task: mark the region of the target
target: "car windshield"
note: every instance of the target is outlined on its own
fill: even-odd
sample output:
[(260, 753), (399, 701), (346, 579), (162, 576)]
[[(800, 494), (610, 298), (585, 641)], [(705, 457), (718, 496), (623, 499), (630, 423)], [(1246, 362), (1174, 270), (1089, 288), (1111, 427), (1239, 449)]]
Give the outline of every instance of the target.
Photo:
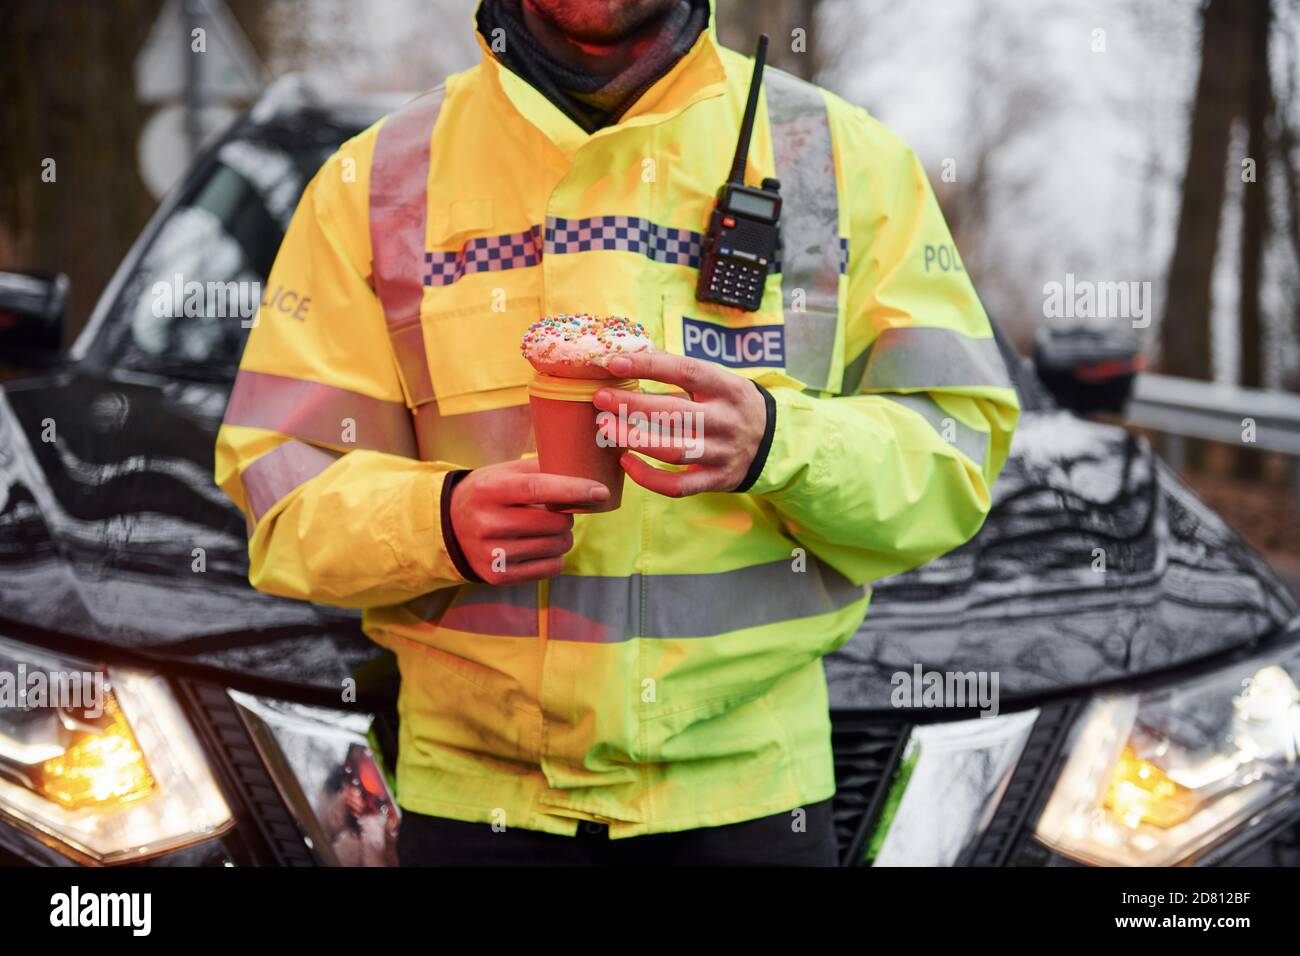
[(220, 379), (234, 376), (261, 291), (301, 193), (319, 167), (354, 130), (305, 117), (295, 124), (259, 129), (224, 142), (203, 177), (188, 189), (184, 198), (161, 225), (131, 271), (92, 350), (114, 367), (199, 379)]

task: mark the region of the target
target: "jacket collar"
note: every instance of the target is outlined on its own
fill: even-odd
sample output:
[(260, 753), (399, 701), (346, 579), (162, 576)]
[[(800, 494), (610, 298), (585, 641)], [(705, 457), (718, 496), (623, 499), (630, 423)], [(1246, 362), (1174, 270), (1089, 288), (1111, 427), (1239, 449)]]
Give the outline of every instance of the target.
[(641, 96), (615, 124), (588, 134), (526, 81), (502, 65), (492, 53), (488, 42), (475, 27), (475, 36), (482, 54), (482, 72), (490, 88), (501, 95), (520, 116), (540, 131), (562, 152), (570, 156), (587, 143), (628, 128), (668, 122), (696, 102), (724, 94), (726, 87), (726, 75), (716, 37), (714, 0), (710, 0), (710, 16), (708, 25), (688, 52)]

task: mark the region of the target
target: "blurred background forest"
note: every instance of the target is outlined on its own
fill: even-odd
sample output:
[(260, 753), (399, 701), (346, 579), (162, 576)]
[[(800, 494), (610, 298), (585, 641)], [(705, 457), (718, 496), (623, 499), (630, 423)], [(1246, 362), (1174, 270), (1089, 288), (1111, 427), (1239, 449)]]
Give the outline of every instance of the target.
[[(967, 267), (990, 313), (1026, 352), (1044, 318), (1044, 285), (1072, 276), (1097, 282), (1151, 282), (1153, 322), (1139, 333), (1149, 366), (1173, 375), (1293, 392), (1300, 391), (1300, 0), (718, 0), (719, 31), (724, 43), (747, 53), (760, 30), (773, 36), (772, 61), (865, 107), (908, 140), (927, 166)], [(0, 136), (0, 269), (63, 271), (72, 278), (69, 335), (80, 329), (113, 270), (198, 139), (214, 132), (277, 76), (298, 71), (326, 95), (344, 98), (365, 91), (424, 89), (478, 60), (471, 29), (474, 0), (0, 0)], [(1196, 444), (1185, 459), (1201, 492), (1261, 546), (1300, 554), (1300, 527), (1288, 483), (1294, 462), (1252, 451)], [(195, 14), (212, 25), (214, 93), (190, 115), (184, 111), (183, 64), (157, 55), (158, 38)], [(57, 185), (41, 182), (41, 163), (57, 158)]]

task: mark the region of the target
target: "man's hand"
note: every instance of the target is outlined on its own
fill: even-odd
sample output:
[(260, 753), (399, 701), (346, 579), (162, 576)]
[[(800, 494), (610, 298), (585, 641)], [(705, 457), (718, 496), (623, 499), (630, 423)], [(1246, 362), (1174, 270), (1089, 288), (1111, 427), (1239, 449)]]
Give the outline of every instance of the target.
[(677, 386), (689, 396), (648, 394), (611, 388), (600, 389), (593, 399), (597, 408), (619, 417), (640, 413), (650, 422), (686, 423), (692, 430), (637, 428), (635, 419), (626, 423), (626, 436), (618, 436), (618, 421), (601, 424), (607, 441), (624, 445), (666, 463), (688, 466), (682, 471), (668, 471), (655, 467), (628, 451), (619, 459), (627, 474), (642, 487), (670, 497), (683, 497), (704, 492), (731, 492), (741, 484), (755, 458), (765, 430), (767, 414), (763, 396), (751, 381), (710, 363), (657, 351), (649, 351), (616, 357), (609, 362), (609, 372), (620, 377), (654, 380)]
[(541, 473), (536, 458), (494, 464), (473, 470), (458, 483), (451, 495), (451, 521), (456, 540), (472, 569), (489, 584), (506, 585), (552, 577), (562, 573), (563, 555), (571, 550), (573, 515), (546, 511), (544, 504), (587, 505), (607, 500), (609, 493), (605, 486), (592, 480)]

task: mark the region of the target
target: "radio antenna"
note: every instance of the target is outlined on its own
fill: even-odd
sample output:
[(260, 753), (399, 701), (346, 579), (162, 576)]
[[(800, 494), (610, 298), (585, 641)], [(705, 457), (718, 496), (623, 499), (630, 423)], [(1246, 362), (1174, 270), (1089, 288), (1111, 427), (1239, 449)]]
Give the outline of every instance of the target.
[(767, 34), (760, 34), (755, 55), (755, 62), (735, 155), (728, 183), (742, 185), (761, 85), (768, 39)]

